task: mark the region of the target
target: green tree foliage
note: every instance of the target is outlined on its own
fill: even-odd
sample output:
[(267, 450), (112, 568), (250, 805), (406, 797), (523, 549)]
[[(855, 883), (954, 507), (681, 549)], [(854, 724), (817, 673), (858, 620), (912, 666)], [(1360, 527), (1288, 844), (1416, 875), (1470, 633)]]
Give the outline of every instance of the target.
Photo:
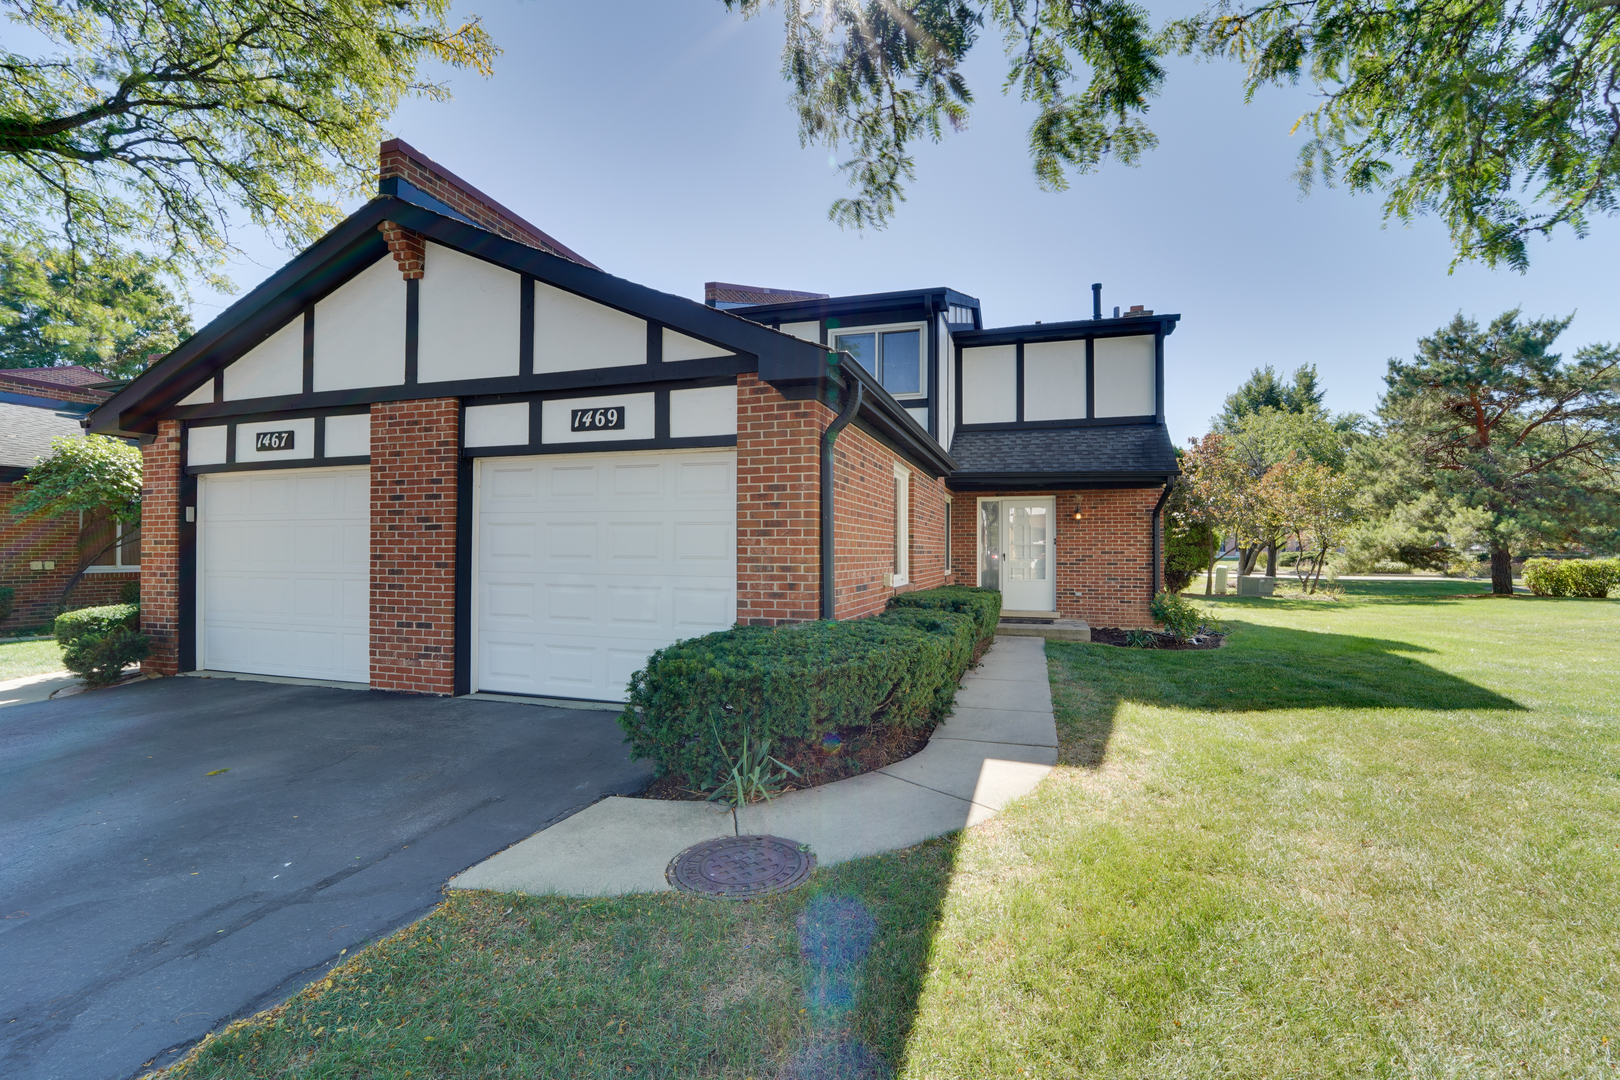
[(142, 451), (122, 440), (100, 434), (81, 437), (61, 437), (53, 441), (51, 454), (41, 460), (14, 486), (20, 489), (10, 508), (19, 517), (54, 517), (81, 512), (88, 514), (105, 510), (109, 516), (132, 526), (139, 523), (142, 491)]
[(0, 244), (0, 368), (31, 368), (79, 364), (114, 378), (129, 378), (144, 370), (152, 353), (166, 353), (192, 332), (189, 314), (162, 278), (160, 266), (147, 257), (128, 253), (82, 259), (58, 249)]
[(1484, 328), (1461, 316), (1422, 341), (1412, 361), (1391, 359), (1379, 415), (1384, 436), (1368, 456), (1364, 467), (1378, 480), (1374, 494), (1390, 509), (1425, 498), (1433, 509), (1431, 527), (1440, 528), (1442, 513), (1476, 531), (1491, 552), (1493, 592), (1511, 594), (1511, 551), (1529, 546), (1587, 546), (1613, 550), (1620, 539), (1620, 351), (1608, 344), (1582, 346), (1569, 361), (1551, 350), (1571, 319), (1522, 320), (1517, 310), (1504, 313)]
[(1290, 382), (1280, 380), (1271, 364), (1254, 370), (1248, 379), (1232, 394), (1226, 398), (1222, 413), (1215, 422), (1216, 430), (1231, 431), (1241, 419), (1268, 410), (1298, 414), (1314, 414), (1322, 412), (1325, 393), (1319, 386), (1318, 375), (1314, 364), (1303, 365), (1296, 369)]
[[(780, 0), (787, 26), (783, 69), (794, 90), (802, 142), (851, 147), (844, 168), (857, 195), (833, 203), (831, 217), (850, 226), (882, 225), (892, 216), (913, 173), (912, 145), (964, 126), (973, 99), (960, 68), (984, 31), (999, 39), (1009, 63), (1003, 87), (1037, 108), (1027, 139), (1038, 182), (1053, 191), (1111, 158), (1134, 165), (1157, 141), (1143, 119), (1165, 81), (1164, 57), (1175, 53), (1227, 58), (1245, 65), (1246, 94), (1305, 81), (1317, 92), (1318, 104), (1297, 122), (1307, 133), (1296, 176), (1305, 191), (1318, 182), (1383, 194), (1386, 221), (1437, 213), (1450, 229), (1456, 259), (1527, 267), (1526, 240), (1564, 226), (1584, 235), (1592, 216), (1615, 212), (1620, 161), (1620, 4), (1612, 0), (1518, 0), (1470, 5), (1408, 0), (1214, 0), (1192, 15), (1155, 29), (1149, 11), (1127, 0)], [(724, 0), (749, 16), (776, 0)]]
[(454, 25), (448, 0), (0, 0), (19, 32), (7, 41), (39, 47), (0, 54), (0, 229), (14, 242), (52, 243), (107, 256), (134, 243), (177, 269), (213, 266), (228, 246), (228, 223), (236, 213), (300, 246), (318, 237), (340, 214), (336, 197), (362, 192), (372, 176), (383, 122), (404, 95), (446, 96), (444, 84), (422, 80), (417, 68), (428, 60), (487, 73), (497, 51), (476, 18)]

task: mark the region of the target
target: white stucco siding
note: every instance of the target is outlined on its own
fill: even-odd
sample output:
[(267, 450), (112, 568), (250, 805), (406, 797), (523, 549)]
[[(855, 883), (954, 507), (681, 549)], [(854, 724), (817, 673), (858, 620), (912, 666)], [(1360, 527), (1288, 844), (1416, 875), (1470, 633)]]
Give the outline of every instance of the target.
[(735, 435), (737, 431), (737, 400), (736, 385), (675, 390), (670, 393), (670, 437), (676, 438)]
[(536, 281), (535, 290), (534, 371), (540, 373), (646, 364), (647, 358), (647, 330), (645, 321), (615, 309)]
[(1017, 418), (1016, 345), (964, 348), (962, 364), (962, 422), (967, 424), (1014, 422)]
[(732, 350), (717, 346), (666, 327), (662, 331), (661, 357), (664, 362), (677, 362), (687, 360), (724, 357), (735, 355)]
[[(304, 318), (301, 314), (291, 320), (262, 342), (224, 369), (224, 400), (240, 400), (302, 393), (303, 384)], [(211, 384), (205, 384), (208, 394), (207, 400), (212, 401)], [(188, 397), (182, 404), (192, 403)]]
[(314, 355), (314, 391), (322, 391), (400, 385), (405, 381), (406, 285), (391, 254), (378, 260), (322, 300), (315, 306)]
[(1156, 412), (1155, 361), (1155, 337), (1150, 335), (1117, 338), (1097, 338), (1094, 343), (1095, 415), (1100, 418), (1124, 416), (1150, 416)]
[(519, 373), (520, 305), (520, 275), (441, 245), (428, 243), (419, 299), (418, 380), (423, 382), (515, 376)]
[(1024, 420), (1029, 421), (1080, 419), (1086, 418), (1086, 342), (1082, 340), (1029, 343), (1024, 347)]

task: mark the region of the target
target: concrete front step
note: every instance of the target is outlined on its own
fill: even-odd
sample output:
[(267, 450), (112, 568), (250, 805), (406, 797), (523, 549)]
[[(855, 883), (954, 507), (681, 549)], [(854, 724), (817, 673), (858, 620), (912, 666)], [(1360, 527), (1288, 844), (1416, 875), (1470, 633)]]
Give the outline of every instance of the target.
[(669, 862), (686, 847), (723, 836), (769, 834), (808, 844), (822, 866), (905, 847), (986, 821), (1011, 801), (1033, 790), (1057, 762), (1057, 738), (1042, 640), (1034, 637), (999, 635), (979, 667), (965, 677), (953, 714), (940, 725), (922, 752), (877, 771), (729, 811), (710, 804), (610, 797), (601, 801), (478, 864), (450, 881), (449, 887), (588, 896), (668, 890), (664, 874)]
[(1005, 612), (997, 630), (998, 636), (1015, 636), (1041, 638), (1051, 640), (1090, 642), (1091, 636), (1089, 624), (1082, 620), (1058, 618), (1047, 621), (1025, 622), (1011, 622)]

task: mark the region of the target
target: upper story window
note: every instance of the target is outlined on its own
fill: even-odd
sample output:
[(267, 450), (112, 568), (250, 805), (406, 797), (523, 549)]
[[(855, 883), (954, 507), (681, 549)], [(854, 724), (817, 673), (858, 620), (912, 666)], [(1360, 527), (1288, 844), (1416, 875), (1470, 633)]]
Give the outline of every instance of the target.
[(849, 352), (862, 367), (875, 376), (884, 389), (897, 398), (925, 396), (926, 388), (922, 370), (923, 332), (921, 326), (863, 328), (835, 334), (834, 349)]

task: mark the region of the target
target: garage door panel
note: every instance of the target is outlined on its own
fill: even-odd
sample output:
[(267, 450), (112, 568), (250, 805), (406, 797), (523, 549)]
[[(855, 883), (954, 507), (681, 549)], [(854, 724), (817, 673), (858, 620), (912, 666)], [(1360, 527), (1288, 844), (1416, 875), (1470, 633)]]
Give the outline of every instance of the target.
[(216, 670), (362, 682), (369, 680), (370, 628), (370, 541), (369, 470), (362, 468), (330, 470), (291, 470), (238, 475), (218, 474), (203, 476), (200, 495), (199, 665)]
[(547, 470), (549, 494), (555, 499), (577, 500), (596, 497), (598, 488), (598, 468), (593, 464), (551, 465)]
[(613, 469), (613, 494), (616, 498), (658, 496), (663, 495), (663, 463), (617, 463)]
[(537, 555), (537, 528), (532, 522), (495, 520), (488, 523), (486, 533), (488, 557), (498, 560), (509, 560), (532, 561)]
[[(479, 537), (478, 686), (488, 690), (601, 700), (623, 700), (630, 675), (644, 666), (648, 655), (676, 640), (730, 627), (735, 620), (735, 453), (728, 451), (574, 455), (535, 462), (540, 494), (523, 509), (515, 499), (487, 497), (519, 462), (506, 457), (479, 462)], [(541, 536), (542, 556), (526, 567), (494, 555), (496, 535), (505, 524), (528, 521)]]

